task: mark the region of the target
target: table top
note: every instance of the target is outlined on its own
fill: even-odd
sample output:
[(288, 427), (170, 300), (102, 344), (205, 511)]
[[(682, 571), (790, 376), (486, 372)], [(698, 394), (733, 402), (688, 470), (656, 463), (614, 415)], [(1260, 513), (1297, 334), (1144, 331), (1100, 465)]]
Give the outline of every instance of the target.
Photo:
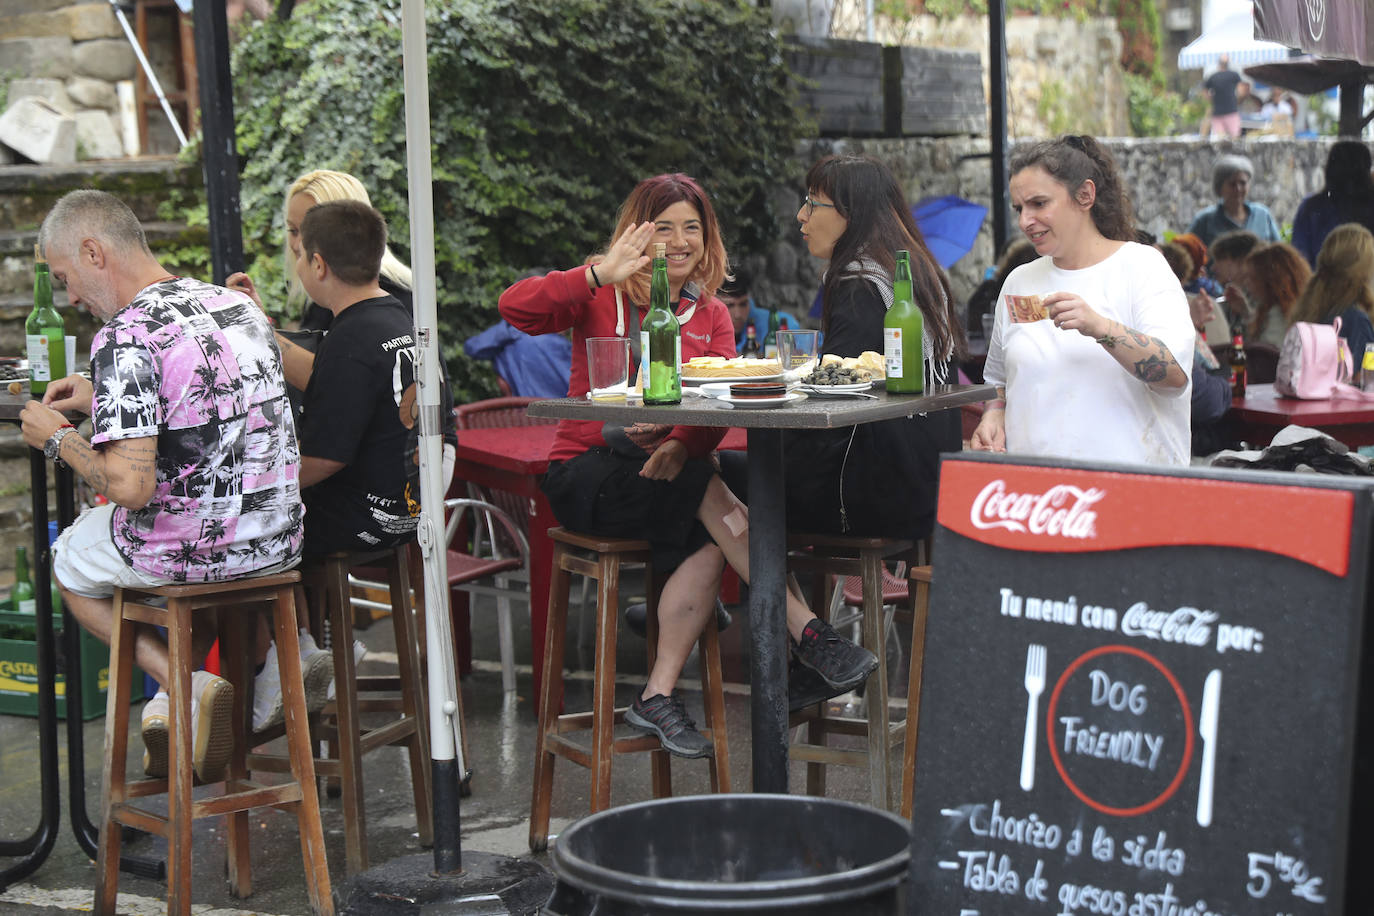
[(1231, 412), (1239, 418), (1254, 421), (1269, 421), (1282, 424), (1295, 423), (1302, 425), (1349, 425), (1374, 423), (1374, 399), (1367, 400), (1340, 396), (1321, 400), (1312, 400), (1283, 397), (1276, 392), (1272, 384), (1249, 385), (1244, 398), (1233, 398)]
[(760, 408), (737, 408), (721, 400), (692, 396), (685, 397), (679, 406), (647, 406), (637, 402), (603, 401), (569, 398), (535, 402), (528, 407), (529, 416), (588, 421), (669, 422), (678, 425), (739, 427), (744, 429), (835, 428), (952, 408), (996, 397), (995, 387), (986, 385), (939, 385), (924, 395), (896, 395), (875, 389), (876, 399), (814, 396), (783, 406)]

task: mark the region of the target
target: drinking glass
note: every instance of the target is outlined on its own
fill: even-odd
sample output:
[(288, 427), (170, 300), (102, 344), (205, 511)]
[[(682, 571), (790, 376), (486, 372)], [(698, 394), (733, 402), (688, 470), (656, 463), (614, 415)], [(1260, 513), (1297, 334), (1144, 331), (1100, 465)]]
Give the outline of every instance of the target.
[(818, 340), (818, 332), (814, 330), (778, 330), (775, 335), (779, 363), (785, 374), (785, 380), (795, 380), (805, 377), (815, 368), (817, 356)]
[(630, 342), (628, 338), (618, 337), (593, 337), (586, 340), (590, 397), (595, 400), (625, 399), (628, 390), (630, 355)]

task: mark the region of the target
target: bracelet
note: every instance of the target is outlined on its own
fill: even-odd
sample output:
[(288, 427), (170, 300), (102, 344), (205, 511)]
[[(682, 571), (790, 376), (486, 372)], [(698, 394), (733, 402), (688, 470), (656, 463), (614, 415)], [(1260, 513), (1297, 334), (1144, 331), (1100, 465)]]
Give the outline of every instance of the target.
[(598, 276), (594, 264), (589, 264), (588, 266), (597, 289), (601, 289), (603, 285)]

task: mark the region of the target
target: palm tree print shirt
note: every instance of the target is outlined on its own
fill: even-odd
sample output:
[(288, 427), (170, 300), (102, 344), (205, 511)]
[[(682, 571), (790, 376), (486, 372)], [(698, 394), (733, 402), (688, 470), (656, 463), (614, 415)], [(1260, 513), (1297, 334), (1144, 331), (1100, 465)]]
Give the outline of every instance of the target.
[(299, 452), (278, 350), (264, 315), (250, 299), (239, 293), (189, 278), (172, 278), (148, 286), (99, 330), (92, 344), (94, 445), (129, 438), (158, 436), (156, 486), (152, 500), (141, 509), (116, 508), (113, 518), (113, 541), (131, 566), (144, 574), (171, 582), (223, 580), (281, 566), (301, 554), (303, 510), (299, 490)]

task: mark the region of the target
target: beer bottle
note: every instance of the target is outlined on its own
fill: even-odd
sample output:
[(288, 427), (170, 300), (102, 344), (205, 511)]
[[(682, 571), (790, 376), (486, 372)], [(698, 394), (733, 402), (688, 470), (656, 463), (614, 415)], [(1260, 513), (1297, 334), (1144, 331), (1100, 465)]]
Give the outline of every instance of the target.
[(35, 244), (34, 307), (26, 321), (25, 327), (27, 359), (29, 364), (30, 394), (37, 399), (42, 397), (50, 381), (64, 377), (67, 373), (65, 362), (65, 336), (63, 320), (54, 306), (49, 267)]
[(32, 615), (36, 613), (36, 605), (35, 590), (30, 575), (26, 548), (21, 545), (16, 547), (15, 554), (15, 584), (11, 593), (10, 604), (17, 613)]
[(761, 358), (761, 353), (759, 343), (757, 339), (757, 335), (756, 328), (753, 322), (749, 322), (746, 327), (746, 339), (741, 351), (741, 356), (745, 358)]
[(762, 348), (764, 358), (776, 358), (776, 333), (781, 327), (781, 318), (779, 310), (772, 306), (769, 310), (769, 320), (768, 331), (764, 338)]
[(669, 287), (666, 265), (666, 244), (659, 243), (654, 245), (655, 255), (653, 260), (650, 299), (650, 306), (641, 328), (641, 348), (645, 364), (643, 392), (643, 400), (646, 405), (672, 405), (681, 403), (681, 347), (680, 326), (669, 301)]
[(1231, 382), (1233, 398), (1243, 398), (1246, 392), (1247, 372), (1247, 357), (1241, 332), (1234, 334), (1230, 357)]
[(894, 302), (884, 318), (884, 352), (887, 390), (891, 393), (918, 394), (924, 391), (923, 339), (923, 314), (914, 302), (908, 250), (899, 250), (897, 256), (894, 283)]

